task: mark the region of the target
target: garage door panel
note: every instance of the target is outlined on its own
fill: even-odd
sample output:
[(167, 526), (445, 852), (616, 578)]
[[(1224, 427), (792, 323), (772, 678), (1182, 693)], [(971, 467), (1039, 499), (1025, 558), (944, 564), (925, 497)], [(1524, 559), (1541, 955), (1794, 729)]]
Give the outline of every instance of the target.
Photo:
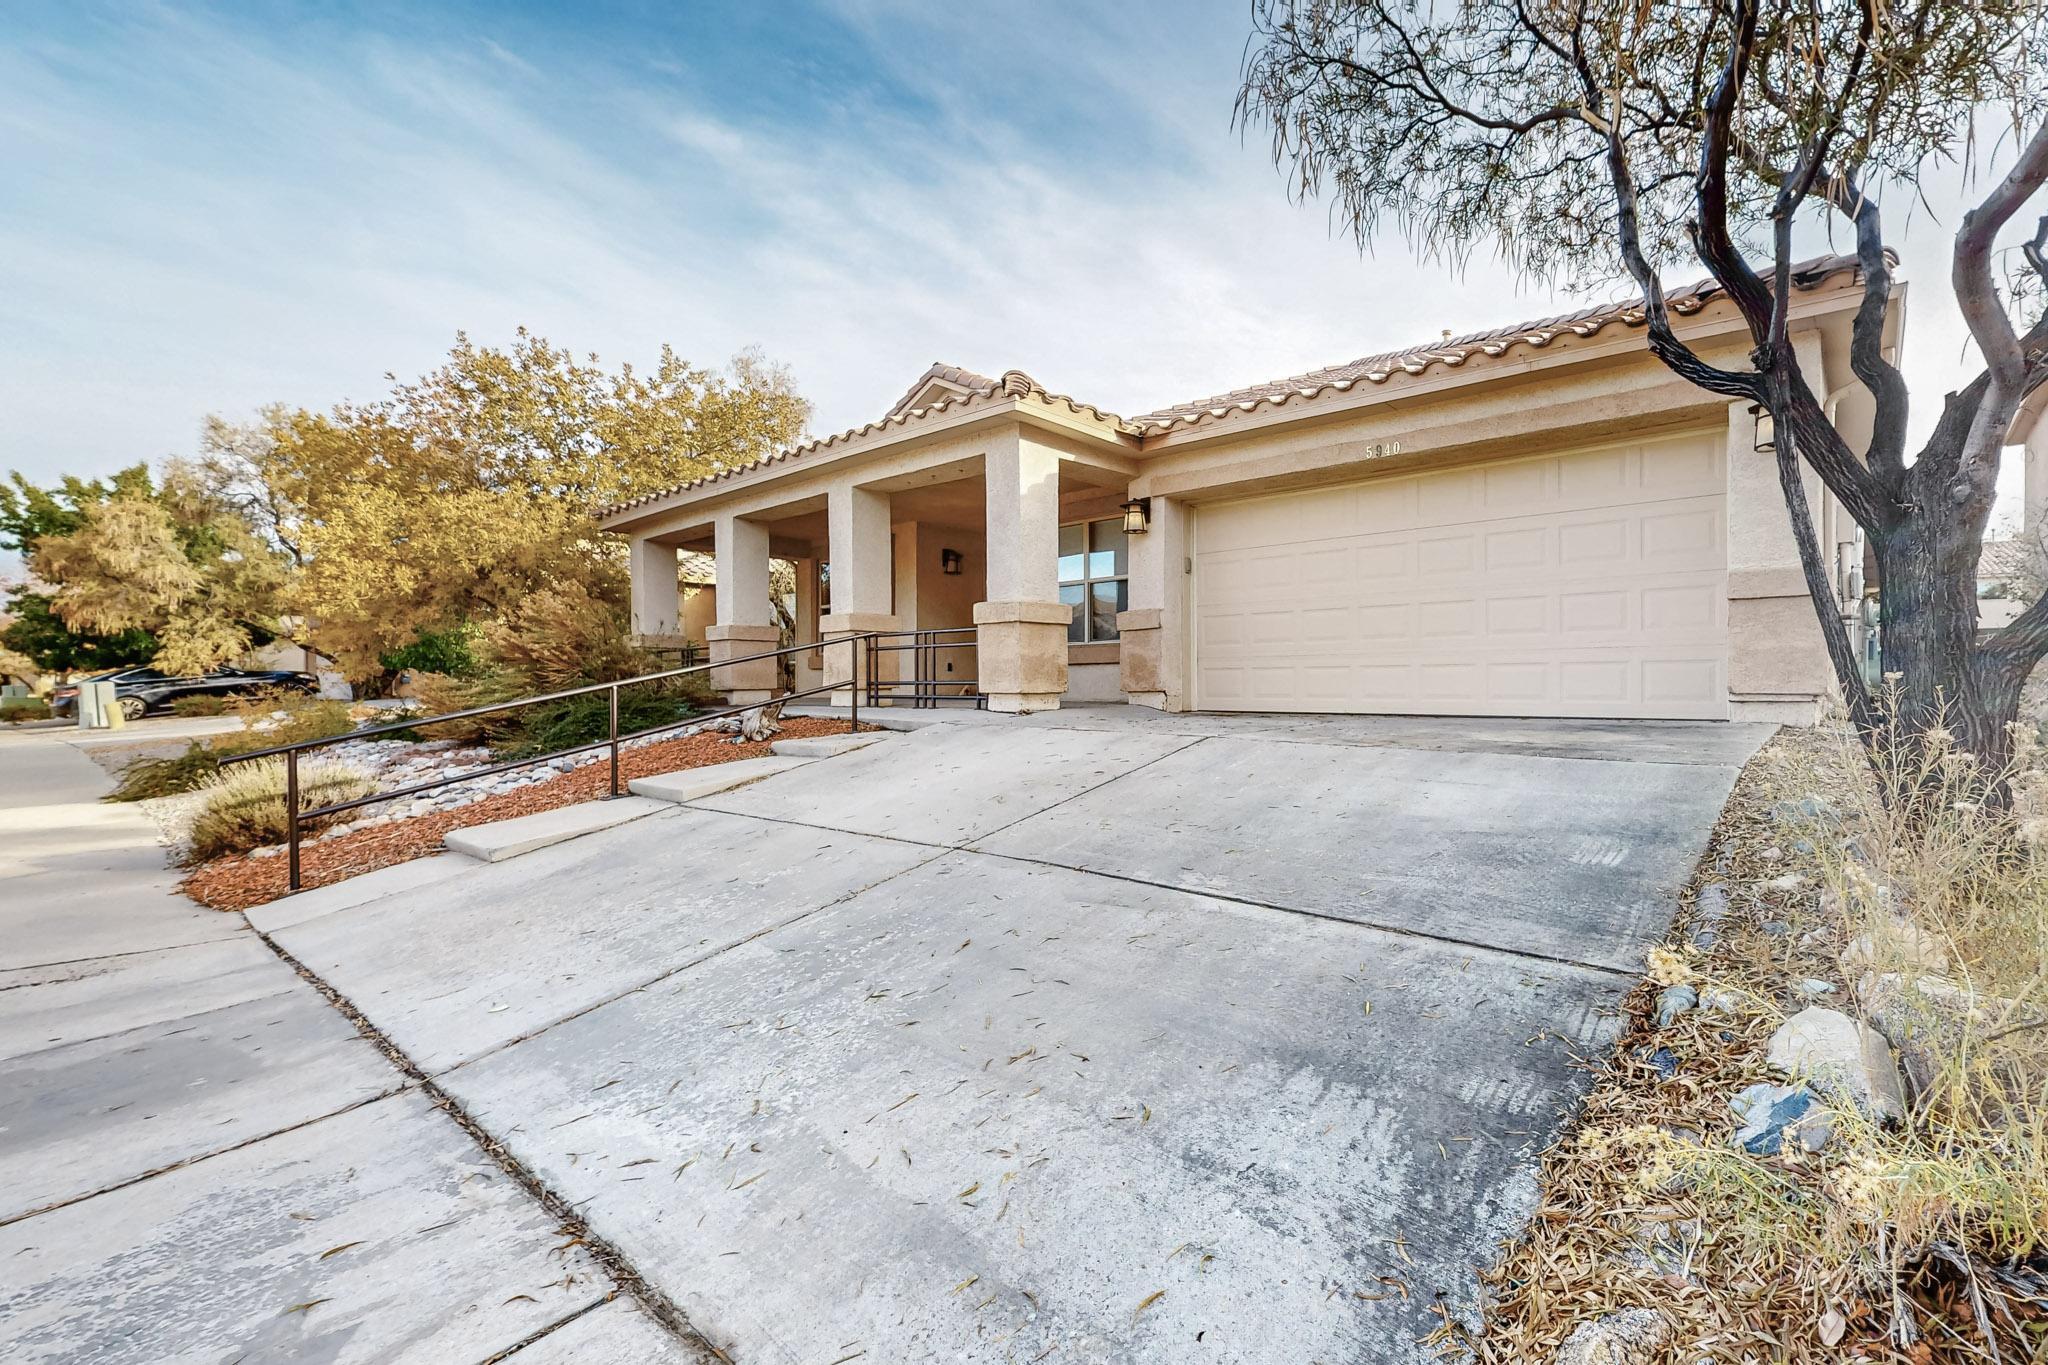
[(1725, 560), (1721, 507), (1702, 500), (1696, 504), (1673, 507), (1664, 504), (1660, 510), (1643, 515), (1640, 525), (1642, 567), (1655, 571), (1692, 570), (1715, 571)]
[(1219, 708), (1714, 718), (1725, 716), (1726, 638), (1725, 524), (1719, 439), (1696, 436), (1390, 479), (1343, 489), (1309, 491), (1202, 509), (1196, 526), (1196, 702)]
[(1560, 462), (1560, 495), (1563, 505), (1569, 507), (1595, 506), (1630, 500), (1637, 496), (1639, 469), (1639, 452), (1628, 449), (1614, 449), (1586, 454)]
[(1481, 472), (1483, 499), (1483, 514), (1487, 516), (1512, 516), (1534, 507), (1548, 506), (1557, 499), (1559, 479), (1558, 462), (1554, 460), (1537, 460), (1484, 468)]

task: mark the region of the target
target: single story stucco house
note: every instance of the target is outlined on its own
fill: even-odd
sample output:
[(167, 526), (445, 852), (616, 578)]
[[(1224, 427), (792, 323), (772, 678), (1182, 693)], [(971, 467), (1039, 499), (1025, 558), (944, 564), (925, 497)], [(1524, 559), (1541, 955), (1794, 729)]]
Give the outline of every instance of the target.
[[(715, 661), (775, 647), (769, 558), (795, 564), (797, 640), (828, 642), (799, 673), (799, 685), (846, 682), (867, 664), (831, 637), (849, 632), (950, 629), (945, 650), (879, 656), (885, 683), (918, 668), (920, 690), (984, 694), (991, 709), (1028, 712), (1072, 701), (1121, 701), (1167, 709), (1809, 721), (1832, 688), (1767, 438), (1750, 410), (1679, 381), (1647, 352), (1640, 305), (1624, 302), (1381, 355), (1127, 418), (1051, 391), (1017, 369), (995, 378), (934, 364), (878, 421), (607, 510), (600, 525), (630, 539), (635, 632), (654, 642), (680, 634), (678, 554), (716, 555), (716, 621), (704, 632)], [(1803, 364), (1853, 448), (1867, 441), (1870, 397), (1849, 371), (1850, 323), (1861, 293), (1855, 260), (1833, 256), (1796, 271), (1791, 327)], [(1710, 285), (1671, 298), (1680, 336), (1716, 364), (1743, 368), (1749, 343), (1733, 306)], [(1809, 474), (1820, 541), (1835, 553), (1844, 616), (1856, 619), (1860, 531)], [(760, 699), (772, 684), (756, 665), (724, 671), (736, 699)], [(1893, 298), (1887, 345), (1897, 353), (1904, 287)]]

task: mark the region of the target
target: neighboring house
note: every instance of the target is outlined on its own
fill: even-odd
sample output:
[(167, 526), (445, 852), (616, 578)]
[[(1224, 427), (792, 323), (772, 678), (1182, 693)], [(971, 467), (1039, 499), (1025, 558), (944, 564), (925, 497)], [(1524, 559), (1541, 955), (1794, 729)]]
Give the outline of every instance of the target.
[(1988, 633), (2002, 629), (2021, 613), (2030, 602), (2041, 577), (2042, 547), (2029, 539), (1985, 540), (1977, 569), (1978, 631)]
[[(678, 631), (678, 552), (715, 554), (718, 617), (707, 633), (714, 660), (772, 648), (769, 557), (796, 565), (799, 640), (856, 631), (954, 628), (974, 649), (886, 656), (885, 670), (932, 669), (934, 684), (973, 679), (994, 709), (1025, 712), (1075, 701), (1126, 701), (1165, 709), (1805, 720), (1832, 689), (1771, 454), (1750, 411), (1678, 380), (1646, 352), (1640, 305), (1621, 303), (1388, 354), (1127, 418), (1110, 414), (1011, 370), (997, 379), (934, 364), (879, 421), (608, 510), (600, 524), (630, 539), (636, 631), (655, 637)], [(1866, 439), (1871, 404), (1847, 367), (1850, 322), (1861, 296), (1854, 260), (1836, 256), (1798, 270), (1790, 326), (1807, 375), (1854, 446)], [(1713, 362), (1741, 368), (1750, 343), (1721, 291), (1700, 285), (1670, 300), (1680, 335)], [(1862, 554), (1855, 525), (1808, 476), (1821, 541), (1852, 565)], [(836, 683), (863, 665), (846, 646), (824, 649), (824, 675)], [(767, 684), (727, 675), (738, 697)], [(829, 608), (821, 603), (820, 565), (829, 560)], [(1896, 354), (1902, 289), (1886, 344)]]

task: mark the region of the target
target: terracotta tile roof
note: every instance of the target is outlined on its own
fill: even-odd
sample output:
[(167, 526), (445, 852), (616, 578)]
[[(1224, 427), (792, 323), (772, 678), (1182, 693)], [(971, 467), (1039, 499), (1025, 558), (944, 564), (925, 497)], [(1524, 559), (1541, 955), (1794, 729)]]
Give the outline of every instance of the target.
[(1982, 543), (1977, 578), (1988, 581), (2000, 581), (2015, 578), (2030, 577), (2042, 558), (2042, 546), (2032, 538), (1987, 540)]
[(1110, 425), (1131, 434), (1136, 434), (1122, 419), (1066, 395), (1051, 393), (1023, 370), (1008, 370), (996, 381), (951, 367), (934, 366), (913, 387), (905, 399), (914, 398), (936, 369), (968, 379), (979, 380), (975, 388), (960, 397), (942, 399), (919, 409), (898, 407), (879, 420), (822, 438), (815, 438), (743, 465), (722, 469), (678, 485), (597, 510), (600, 520), (764, 467), (794, 461), (890, 428), (902, 427), (940, 413), (961, 411), (1015, 398), (1031, 398)]
[[(1348, 391), (1361, 382), (1380, 385), (1397, 375), (1418, 376), (1434, 366), (1457, 367), (1475, 358), (1496, 358), (1519, 346), (1542, 348), (1564, 335), (1587, 337), (1617, 323), (1632, 328), (1646, 325), (1639, 297), (1589, 307), (1567, 314), (1388, 352), (1206, 398), (1175, 404), (1127, 420), (1148, 436), (1243, 412)], [(1840, 272), (1857, 269), (1854, 256), (1833, 255), (1804, 262), (1792, 271), (1796, 289), (1813, 289)], [(1668, 293), (1668, 308), (1680, 317), (1696, 313), (1724, 291), (1711, 280)]]
[[(791, 462), (891, 428), (906, 426), (931, 416), (1022, 397), (1066, 408), (1136, 437), (1156, 436), (1271, 406), (1347, 392), (1361, 383), (1384, 384), (1397, 375), (1418, 376), (1435, 366), (1456, 367), (1471, 361), (1498, 358), (1520, 347), (1543, 348), (1565, 335), (1588, 337), (1616, 324), (1637, 329), (1646, 323), (1640, 301), (1632, 298), (1582, 309), (1576, 312), (1386, 353), (1165, 408), (1129, 420), (1045, 388), (1022, 370), (1011, 369), (997, 380), (938, 362), (929, 367), (881, 419), (827, 437), (812, 439), (747, 464), (726, 469), (598, 511), (600, 520), (764, 467)], [(1852, 256), (1834, 255), (1807, 261), (1793, 268), (1794, 287), (1807, 291), (1858, 265)], [(1670, 292), (1667, 306), (1680, 317), (1697, 313), (1724, 292), (1713, 281)], [(967, 392), (920, 407), (908, 406), (936, 378)]]
[(999, 382), (973, 372), (935, 361), (885, 413), (885, 417), (894, 416), (909, 409), (920, 392), (935, 380), (975, 392), (985, 391), (997, 387)]

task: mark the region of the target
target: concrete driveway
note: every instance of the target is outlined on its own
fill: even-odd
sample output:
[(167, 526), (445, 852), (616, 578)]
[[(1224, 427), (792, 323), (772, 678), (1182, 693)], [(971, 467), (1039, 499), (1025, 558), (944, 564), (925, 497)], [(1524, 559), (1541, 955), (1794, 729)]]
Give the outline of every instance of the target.
[(1660, 937), (1734, 778), (1769, 726), (1183, 717), (1106, 707), (1020, 721), (967, 716), (498, 865), (413, 864), (252, 913), (283, 949), (348, 999), (741, 1365), (987, 1361), (1351, 1362), (1429, 1359), (1418, 1339), (1473, 1302), (1474, 1273), (1531, 1207), (1534, 1161), (1582, 1084), (1571, 1059), (1603, 1050), (1644, 947)]

